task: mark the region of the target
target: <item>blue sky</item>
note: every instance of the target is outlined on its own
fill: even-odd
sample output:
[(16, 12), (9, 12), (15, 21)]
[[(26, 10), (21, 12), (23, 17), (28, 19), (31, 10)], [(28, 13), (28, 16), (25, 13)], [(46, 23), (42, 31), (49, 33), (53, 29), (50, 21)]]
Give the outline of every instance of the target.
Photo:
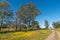
[[(41, 11), (42, 14), (38, 16), (37, 16), (36, 20), (39, 21), (40, 26), (43, 28), (44, 26), (44, 21), (47, 20), (49, 21), (50, 26), (52, 26), (52, 22), (55, 21), (60, 21), (60, 0), (7, 0), (9, 3), (14, 13), (16, 12), (21, 4), (28, 4), (26, 3), (31, 2), (35, 4), (37, 8)], [(2, 0), (0, 0), (0, 1), (1, 1)]]

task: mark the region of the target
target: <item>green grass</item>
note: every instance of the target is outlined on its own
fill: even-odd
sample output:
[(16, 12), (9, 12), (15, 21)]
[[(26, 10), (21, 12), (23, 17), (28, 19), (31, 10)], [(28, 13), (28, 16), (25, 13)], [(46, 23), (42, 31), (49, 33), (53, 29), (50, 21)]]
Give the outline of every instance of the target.
[(52, 32), (49, 30), (35, 30), (37, 31), (33, 31), (21, 32), (17, 31), (19, 32), (11, 32), (0, 34), (0, 39), (3, 40), (43, 40)]

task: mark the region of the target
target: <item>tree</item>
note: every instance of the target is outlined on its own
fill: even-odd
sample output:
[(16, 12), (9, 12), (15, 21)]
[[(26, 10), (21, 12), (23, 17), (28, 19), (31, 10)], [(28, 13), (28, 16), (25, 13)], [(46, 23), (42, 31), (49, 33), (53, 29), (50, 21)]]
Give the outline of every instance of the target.
[(54, 28), (60, 28), (60, 22), (58, 20), (57, 22), (53, 22), (53, 24), (52, 24)]
[(17, 18), (21, 20), (22, 22), (23, 23), (27, 25), (27, 27), (28, 25), (27, 30), (31, 24), (31, 22), (33, 22), (35, 20), (36, 16), (40, 14), (40, 12), (36, 7), (34, 4), (30, 3), (29, 3), (25, 5), (22, 4), (16, 14)]
[(35, 27), (35, 29), (39, 29), (40, 28), (39, 25), (38, 21), (34, 21), (33, 20), (32, 25), (33, 30)]
[(0, 10), (0, 32), (1, 30), (1, 25), (2, 27), (1, 20), (2, 15)]
[(47, 30), (49, 26), (49, 25), (47, 20), (45, 20), (45, 26)]
[(6, 19), (7, 24), (8, 22), (9, 27), (10, 27), (13, 21), (14, 17), (12, 16), (14, 16), (12, 10), (11, 11), (10, 9), (9, 14), (7, 14)]
[(0, 27), (0, 31), (1, 29), (2, 23), (1, 22), (3, 14), (2, 13), (2, 9), (3, 5), (4, 4), (0, 3), (0, 25), (1, 23)]
[[(0, 19), (1, 23), (0, 21), (1, 25), (1, 28), (5, 21), (6, 22), (8, 19), (6, 18), (11, 18), (13, 15), (11, 14), (13, 14), (10, 8), (10, 5), (6, 2), (8, 1), (4, 0), (0, 3)], [(10, 20), (12, 19), (9, 19), (9, 21)]]

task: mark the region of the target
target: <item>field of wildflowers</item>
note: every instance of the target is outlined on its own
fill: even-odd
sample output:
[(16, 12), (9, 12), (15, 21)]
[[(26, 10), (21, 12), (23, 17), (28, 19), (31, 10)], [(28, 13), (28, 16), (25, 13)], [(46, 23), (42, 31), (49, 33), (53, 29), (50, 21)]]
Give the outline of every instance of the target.
[(0, 39), (3, 40), (43, 40), (52, 32), (49, 30), (35, 30), (37, 31), (33, 31), (21, 32), (16, 32), (6, 33), (0, 34)]

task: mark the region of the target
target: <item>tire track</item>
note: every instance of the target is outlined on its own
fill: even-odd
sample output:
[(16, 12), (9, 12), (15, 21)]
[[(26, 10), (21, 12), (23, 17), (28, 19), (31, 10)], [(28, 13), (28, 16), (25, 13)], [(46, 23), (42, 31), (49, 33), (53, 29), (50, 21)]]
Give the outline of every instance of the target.
[(55, 35), (55, 31), (54, 30), (50, 30), (53, 32), (44, 40), (54, 40)]

